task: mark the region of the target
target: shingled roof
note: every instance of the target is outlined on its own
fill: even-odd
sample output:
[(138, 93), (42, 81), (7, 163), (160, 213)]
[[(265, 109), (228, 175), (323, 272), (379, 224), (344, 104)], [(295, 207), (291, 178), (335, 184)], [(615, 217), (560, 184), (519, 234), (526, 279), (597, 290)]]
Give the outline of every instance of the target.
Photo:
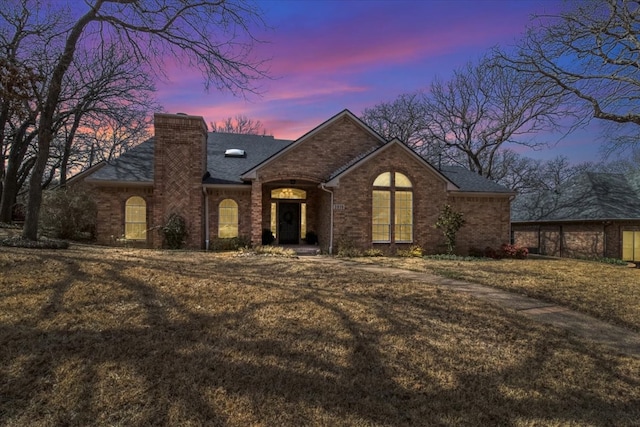
[(154, 174), (154, 149), (153, 138), (148, 140), (130, 149), (120, 157), (106, 164), (94, 173), (87, 177), (87, 181), (92, 182), (121, 182), (143, 184), (153, 184)]
[(545, 193), (541, 195), (532, 195), (520, 196), (513, 205), (512, 212), (512, 222), (546, 222), (638, 219), (640, 219), (640, 173), (625, 176), (621, 174), (588, 172), (574, 178), (559, 187), (557, 191)]
[[(239, 178), (242, 173), (265, 160), (292, 143), (292, 141), (276, 139), (271, 136), (248, 135), (212, 132), (207, 135), (207, 167), (209, 174), (203, 181), (204, 184), (240, 184), (244, 182)], [(118, 182), (142, 184), (152, 184), (154, 179), (154, 137), (131, 149), (120, 157), (106, 165), (86, 179), (91, 182)], [(227, 149), (239, 149), (245, 151), (246, 157), (224, 157)]]
[[(202, 183), (207, 184), (242, 184), (241, 175), (274, 155), (292, 143), (294, 141), (277, 139), (272, 136), (267, 136), (225, 133), (209, 133), (207, 149), (207, 167), (210, 175)], [(227, 149), (239, 149), (245, 151), (246, 157), (224, 157)]]
[(455, 184), (462, 192), (478, 192), (501, 193), (515, 193), (511, 190), (505, 187), (479, 175), (476, 173), (462, 167), (445, 165), (440, 167), (440, 172)]
[[(243, 173), (248, 171), (270, 158), (295, 141), (276, 139), (272, 136), (250, 135), (212, 132), (207, 135), (207, 167), (208, 173), (203, 180), (203, 184), (243, 184), (241, 177)], [(150, 138), (88, 176), (87, 181), (109, 183), (119, 182), (131, 184), (153, 184), (154, 176), (154, 138)], [(467, 192), (511, 193), (510, 190), (462, 167), (452, 166), (444, 166), (439, 170), (443, 175), (458, 187), (460, 191)], [(226, 157), (225, 152), (230, 149), (242, 150), (247, 154), (242, 157)], [(372, 153), (368, 152), (357, 158), (350, 161), (346, 167), (351, 165)]]

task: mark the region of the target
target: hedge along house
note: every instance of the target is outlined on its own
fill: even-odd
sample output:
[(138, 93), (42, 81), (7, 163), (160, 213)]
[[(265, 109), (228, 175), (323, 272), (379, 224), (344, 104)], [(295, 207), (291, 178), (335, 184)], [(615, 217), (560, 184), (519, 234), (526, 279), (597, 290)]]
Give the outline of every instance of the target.
[(458, 233), (458, 252), (465, 253), (471, 247), (499, 246), (510, 238), (510, 202), (514, 193), (461, 167), (435, 168), (398, 140), (387, 141), (345, 109), (295, 141), (279, 140), (269, 136), (209, 133), (202, 117), (184, 115), (156, 114), (154, 118), (154, 137), (127, 152), (114, 162), (84, 172), (78, 180), (89, 186), (98, 206), (96, 234), (99, 244), (116, 244), (124, 239), (142, 246), (160, 248), (164, 244), (158, 230), (172, 214), (179, 214), (186, 220), (188, 231), (187, 247), (193, 249), (208, 248), (214, 239), (244, 237), (254, 245), (261, 244), (264, 230), (272, 231), (278, 244), (300, 244), (309, 232), (313, 232), (323, 250), (331, 253), (339, 242), (364, 249), (375, 248), (388, 252), (417, 244), (430, 253), (442, 252), (445, 246), (441, 231), (433, 227), (443, 207), (447, 203), (465, 215), (466, 225)]
[(640, 173), (628, 175), (605, 173), (584, 173), (567, 182), (556, 191), (534, 196), (519, 198), (514, 205), (512, 216), (513, 239), (515, 244), (527, 247), (534, 253), (553, 256), (584, 258), (616, 258), (628, 261), (640, 261)]

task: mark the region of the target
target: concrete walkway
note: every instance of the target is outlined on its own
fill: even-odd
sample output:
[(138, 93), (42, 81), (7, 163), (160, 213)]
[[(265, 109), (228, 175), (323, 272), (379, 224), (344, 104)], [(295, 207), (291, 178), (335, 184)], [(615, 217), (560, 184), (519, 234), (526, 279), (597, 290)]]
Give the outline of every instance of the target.
[(542, 301), (529, 297), (479, 284), (450, 279), (424, 272), (417, 272), (396, 268), (367, 264), (363, 264), (346, 259), (322, 256), (305, 257), (303, 261), (338, 265), (378, 274), (386, 274), (398, 277), (405, 277), (409, 280), (427, 283), (446, 287), (454, 291), (468, 294), (474, 297), (515, 311), (535, 321), (555, 326), (569, 331), (574, 334), (600, 344), (606, 345), (622, 353), (635, 357), (640, 358), (640, 334), (555, 304)]

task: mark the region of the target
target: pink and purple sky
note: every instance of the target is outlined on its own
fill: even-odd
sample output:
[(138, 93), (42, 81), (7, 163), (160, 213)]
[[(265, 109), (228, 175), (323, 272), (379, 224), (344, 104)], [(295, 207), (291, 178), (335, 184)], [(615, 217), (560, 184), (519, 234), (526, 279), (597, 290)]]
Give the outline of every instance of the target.
[[(427, 87), (434, 77), (447, 78), (453, 70), (475, 60), (495, 45), (507, 47), (513, 44), (525, 30), (532, 14), (556, 11), (560, 6), (559, 0), (417, 0), (410, 1), (375, 0), (326, 0), (322, 1), (290, 0), (260, 0), (265, 22), (272, 29), (257, 36), (269, 42), (258, 47), (258, 55), (270, 59), (270, 79), (260, 81), (261, 96), (250, 95), (245, 99), (213, 90), (208, 93), (203, 89), (202, 79), (198, 71), (176, 68), (168, 71), (168, 80), (158, 83), (158, 99), (168, 112), (180, 112), (203, 116), (207, 123), (220, 121), (240, 114), (261, 122), (268, 132), (277, 138), (296, 139), (345, 108), (359, 116), (365, 108), (396, 99), (398, 95)], [(562, 153), (577, 162), (597, 159), (597, 143), (593, 132), (574, 133), (552, 149), (537, 152), (518, 150), (524, 155), (537, 158), (550, 158)]]

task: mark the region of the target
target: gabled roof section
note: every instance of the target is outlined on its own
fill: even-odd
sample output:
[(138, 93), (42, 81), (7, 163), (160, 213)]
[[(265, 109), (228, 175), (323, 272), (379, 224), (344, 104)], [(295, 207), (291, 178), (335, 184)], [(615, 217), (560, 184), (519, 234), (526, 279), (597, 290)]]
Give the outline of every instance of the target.
[(542, 194), (521, 196), (517, 198), (512, 210), (512, 222), (548, 222), (640, 219), (640, 173), (626, 176), (622, 174), (587, 172), (572, 179), (559, 187), (557, 191), (547, 192)]
[(349, 118), (359, 125), (363, 130), (372, 135), (375, 139), (379, 141), (380, 146), (384, 146), (387, 142), (384, 138), (377, 133), (351, 112), (347, 108), (341, 112), (337, 114), (296, 140), (284, 149), (276, 153), (262, 162), (247, 170), (242, 175), (242, 179), (253, 179), (256, 177), (257, 169), (266, 165), (273, 161), (290, 150), (302, 144), (306, 141), (343, 118)]
[(507, 188), (462, 167), (456, 166), (443, 166), (439, 170), (398, 139), (394, 139), (383, 146), (363, 154), (357, 158), (353, 159), (333, 173), (331, 179), (326, 183), (329, 187), (337, 185), (341, 176), (347, 173), (354, 168), (378, 155), (395, 144), (401, 147), (444, 181), (447, 185), (447, 191), (453, 191), (475, 193), (490, 193), (515, 195), (515, 192)]
[(152, 184), (154, 179), (154, 139), (150, 138), (144, 142), (130, 149), (118, 158), (110, 162), (86, 178), (86, 182), (99, 183), (106, 183), (117, 182), (141, 184)]
[[(283, 149), (290, 145), (293, 141), (276, 139), (272, 136), (267, 136), (213, 132), (208, 134), (207, 147), (207, 167), (209, 174), (203, 181), (204, 184), (243, 184), (241, 177), (245, 171), (253, 168)], [(244, 151), (244, 156), (225, 156), (226, 150), (240, 150)]]
[(459, 188), (456, 184), (435, 168), (413, 150), (397, 139), (393, 139), (393, 140), (378, 148), (352, 160), (334, 172), (326, 184), (329, 187), (334, 187), (338, 185), (341, 177), (347, 174), (352, 170), (358, 167), (362, 164), (374, 158), (387, 150), (393, 146), (398, 146), (406, 151), (417, 160), (434, 173), (441, 178), (443, 182), (447, 184), (447, 190), (459, 190)]

